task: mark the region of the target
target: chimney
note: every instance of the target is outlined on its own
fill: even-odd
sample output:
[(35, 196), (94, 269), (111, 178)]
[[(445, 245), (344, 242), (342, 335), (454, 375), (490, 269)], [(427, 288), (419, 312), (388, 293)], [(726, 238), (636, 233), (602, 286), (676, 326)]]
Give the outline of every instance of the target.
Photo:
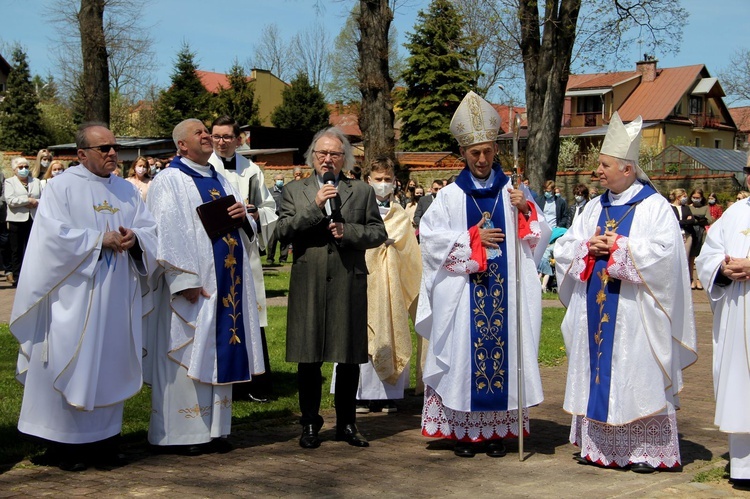
[(657, 61), (653, 55), (644, 54), (643, 60), (636, 63), (636, 71), (642, 74), (642, 82), (651, 82), (655, 81), (657, 74)]

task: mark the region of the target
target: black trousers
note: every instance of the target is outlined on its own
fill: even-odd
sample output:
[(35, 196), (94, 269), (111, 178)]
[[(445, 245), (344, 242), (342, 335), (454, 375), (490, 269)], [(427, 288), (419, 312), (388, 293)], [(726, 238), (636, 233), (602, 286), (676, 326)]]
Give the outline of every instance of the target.
[[(300, 423), (304, 426), (311, 424), (322, 427), (323, 419), (319, 414), (321, 401), (323, 380), (321, 370), (322, 362), (318, 363), (298, 363), (298, 377), (299, 399), (301, 414)], [(336, 424), (339, 429), (348, 424), (355, 424), (356, 414), (356, 394), (359, 382), (360, 364), (345, 364), (339, 363), (336, 367), (335, 401), (336, 417)]]
[(9, 238), (11, 253), (11, 269), (16, 280), (19, 280), (23, 259), (27, 245), (33, 223), (31, 218), (24, 222), (8, 222)]

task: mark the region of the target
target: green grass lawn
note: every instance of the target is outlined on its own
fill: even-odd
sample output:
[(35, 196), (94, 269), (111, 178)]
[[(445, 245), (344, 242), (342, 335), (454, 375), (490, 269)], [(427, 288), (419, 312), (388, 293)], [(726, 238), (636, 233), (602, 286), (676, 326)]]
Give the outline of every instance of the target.
[[(296, 375), (296, 364), (285, 362), (286, 307), (269, 307), (266, 332), (273, 375), (275, 398), (265, 405), (244, 401), (235, 401), (233, 408), (233, 423), (236, 427), (261, 421), (265, 424), (285, 424), (296, 419), (298, 411)], [(14, 463), (40, 452), (40, 447), (21, 438), (16, 429), (23, 388), (15, 379), (15, 369), (18, 345), (10, 333), (7, 324), (1, 324), (0, 329), (0, 464)], [(548, 308), (543, 310), (543, 325), (539, 356), (540, 363), (545, 366), (555, 365), (561, 362), (565, 355), (560, 328), (564, 310), (559, 308)], [(122, 436), (129, 442), (145, 442), (150, 412), (150, 389), (146, 386), (139, 394), (126, 402)], [(289, 273), (271, 271), (266, 274), (267, 296), (286, 296), (288, 292)], [(332, 408), (333, 399), (327, 383), (323, 390), (322, 409)], [(332, 365), (327, 363), (323, 366), (325, 379), (330, 381)], [(412, 330), (415, 348), (412, 358), (412, 366), (416, 363), (416, 336)], [(410, 387), (415, 387), (415, 370), (412, 369)]]

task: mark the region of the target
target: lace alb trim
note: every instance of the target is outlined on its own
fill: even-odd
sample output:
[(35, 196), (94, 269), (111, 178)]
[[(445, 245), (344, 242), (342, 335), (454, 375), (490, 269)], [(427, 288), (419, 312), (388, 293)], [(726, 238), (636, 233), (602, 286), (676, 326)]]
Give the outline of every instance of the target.
[[(518, 436), (518, 411), (487, 411), (465, 412), (454, 410), (444, 406), (440, 397), (428, 385), (425, 390), (422, 420), (422, 435), (430, 437), (445, 438), (455, 440), (477, 442)], [(524, 436), (529, 435), (529, 420), (528, 407), (523, 412), (523, 420)]]
[(581, 456), (602, 466), (615, 467), (624, 467), (634, 463), (646, 463), (656, 468), (672, 468), (680, 466), (681, 462), (678, 440), (676, 415), (673, 411), (669, 414), (663, 414), (640, 419), (625, 425), (610, 425), (590, 420), (584, 416), (574, 415), (571, 422), (570, 442), (581, 448)]
[(479, 271), (479, 263), (471, 259), (472, 251), (470, 243), (470, 238), (468, 230), (457, 239), (446, 260), (444, 266), (449, 272), (460, 274), (471, 274)]
[(637, 271), (633, 263), (630, 252), (628, 250), (628, 238), (624, 236), (619, 236), (616, 242), (616, 249), (611, 255), (612, 264), (607, 267), (607, 271), (610, 276), (616, 279), (636, 283), (642, 283), (642, 280)]
[(521, 239), (528, 242), (531, 250), (532, 254), (538, 244), (541, 238), (541, 226), (538, 220), (530, 221), (529, 228), (529, 233)]
[(584, 272), (586, 270), (588, 253), (589, 251), (587, 241), (583, 241), (578, 244), (578, 247), (574, 254), (568, 274), (576, 279), (581, 280), (581, 276)]

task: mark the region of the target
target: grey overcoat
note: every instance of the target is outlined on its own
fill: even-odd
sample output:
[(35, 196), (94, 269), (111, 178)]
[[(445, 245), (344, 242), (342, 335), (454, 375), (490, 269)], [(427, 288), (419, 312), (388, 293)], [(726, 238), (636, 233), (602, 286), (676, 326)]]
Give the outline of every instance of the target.
[(286, 361), (304, 363), (320, 362), (367, 363), (367, 270), (365, 260), (365, 250), (381, 245), (387, 238), (386, 230), (378, 209), (373, 189), (364, 182), (342, 178), (337, 186), (341, 202), (341, 214), (344, 224), (343, 238), (337, 242), (329, 231), (327, 215), (314, 203), (319, 187), (316, 175), (292, 182), (285, 186), (275, 234), (283, 243), (292, 243), (293, 260), (288, 301)]

